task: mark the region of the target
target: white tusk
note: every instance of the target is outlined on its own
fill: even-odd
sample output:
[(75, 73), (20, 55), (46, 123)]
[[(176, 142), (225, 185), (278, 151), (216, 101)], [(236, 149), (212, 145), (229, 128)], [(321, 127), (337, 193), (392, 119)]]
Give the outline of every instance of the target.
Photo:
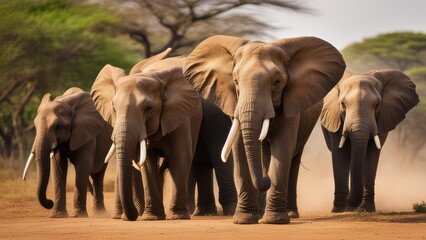
[(30, 154), (25, 167), (24, 169), (23, 176), (23, 180), (27, 179), (26, 178), (26, 175), (29, 167), (31, 163), (35, 156), (33, 152)]
[(231, 127), (230, 131), (221, 152), (221, 158), (223, 162), (226, 162), (230, 152), (232, 148), (232, 145), (238, 133), (239, 129), (239, 123), (238, 119), (234, 118), (233, 123)]
[(116, 144), (112, 143), (111, 147), (106, 156), (104, 163), (108, 163), (110, 159), (111, 159), (115, 152), (116, 148), (115, 149), (115, 145)]
[(54, 157), (55, 153), (53, 149), (50, 153), (50, 159)]
[(378, 135), (375, 135), (374, 137), (374, 141), (377, 148), (377, 149), (381, 149), (380, 139), (379, 139)]
[(343, 148), (344, 144), (346, 140), (346, 138), (343, 134), (342, 136), (339, 144), (339, 148)]
[(133, 159), (132, 161), (132, 166), (139, 171), (141, 171), (141, 167), (137, 164), (136, 163)]
[(138, 166), (141, 167), (145, 164), (146, 158), (146, 141), (145, 139), (140, 142), (140, 157), (139, 161)]
[(270, 120), (269, 119), (265, 119), (263, 122), (261, 132), (259, 138), (260, 142), (261, 140), (262, 142), (267, 135), (269, 127)]

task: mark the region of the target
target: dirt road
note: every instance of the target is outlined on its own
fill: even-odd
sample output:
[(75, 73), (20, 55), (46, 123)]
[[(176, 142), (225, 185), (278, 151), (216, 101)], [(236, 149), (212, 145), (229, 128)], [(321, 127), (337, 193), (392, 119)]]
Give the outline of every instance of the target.
[[(372, 214), (358, 213), (333, 214), (326, 212), (302, 212), (302, 217), (286, 225), (234, 225), (231, 217), (194, 217), (190, 220), (180, 221), (167, 221), (145, 222), (141, 221), (129, 222), (107, 218), (87, 218), (77, 219), (73, 218), (59, 219), (48, 218), (49, 211), (44, 209), (36, 202), (22, 200), (11, 202), (0, 201), (0, 239), (42, 239), (46, 240), (69, 239), (195, 239), (221, 240), (234, 239), (318, 239), (402, 239), (426, 239), (426, 214), (404, 213), (376, 213)], [(112, 193), (106, 193), (106, 206), (112, 206)], [(72, 193), (68, 193), (67, 198), (68, 211), (71, 212)], [(91, 196), (88, 196), (88, 208), (91, 208)]]

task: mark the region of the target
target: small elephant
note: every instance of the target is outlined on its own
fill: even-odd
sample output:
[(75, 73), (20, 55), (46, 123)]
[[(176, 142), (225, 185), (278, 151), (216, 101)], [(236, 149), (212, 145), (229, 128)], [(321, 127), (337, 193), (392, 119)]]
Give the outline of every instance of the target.
[[(111, 142), (110, 137), (112, 132), (112, 128), (97, 111), (90, 95), (78, 88), (69, 88), (62, 96), (58, 96), (52, 102), (50, 94), (44, 94), (34, 121), (36, 132), (36, 137), (23, 176), (24, 180), (30, 163), (35, 157), (38, 168), (38, 184), (37, 193), (40, 204), (47, 209), (52, 209), (51, 217), (68, 217), (66, 206), (66, 184), (68, 160), (74, 165), (76, 174), (75, 179), (74, 210), (70, 217), (87, 217), (86, 199), (89, 174), (93, 180), (94, 189), (94, 214), (98, 216), (105, 214), (103, 191), (103, 179), (107, 165), (103, 163)], [(47, 199), (46, 194), (51, 164), (53, 168), (54, 201)]]
[(170, 210), (166, 219), (190, 219), (187, 209), (187, 185), (192, 161), (197, 141), (202, 115), (200, 96), (187, 81), (183, 75), (182, 70), (184, 58), (166, 58), (172, 49), (168, 49), (164, 52), (142, 61), (135, 65), (127, 76), (122, 69), (107, 64), (100, 72), (92, 86), (91, 94), (100, 113), (114, 128), (112, 135), (113, 144), (111, 149), (115, 149), (119, 182), (118, 186), (122, 208), (127, 219), (133, 221), (137, 219), (138, 213), (134, 205), (132, 195), (132, 161), (137, 160), (136, 167), (141, 167), (145, 198), (145, 209), (141, 220), (162, 220), (166, 218), (163, 203), (161, 173), (159, 169), (159, 159), (163, 157), (169, 169), (172, 181)]
[[(352, 211), (358, 208), (371, 212), (376, 211), (374, 198), (375, 194), (374, 185), (381, 148), (385, 142), (388, 132), (392, 130), (405, 118), (405, 114), (420, 101), (415, 90), (415, 85), (403, 72), (387, 69), (389, 70), (375, 70), (360, 74), (354, 74), (347, 71), (333, 90), (325, 97), (320, 119), (325, 140), (328, 148), (331, 152), (335, 188), (332, 212)], [(348, 182), (350, 175), (350, 189)]]
[[(217, 215), (217, 211), (214, 193), (213, 170), (214, 169), (218, 187), (218, 200), (222, 207), (223, 215), (234, 215), (237, 202), (237, 192), (235, 186), (233, 175), (233, 160), (222, 162), (220, 155), (221, 150), (225, 142), (232, 123), (231, 119), (225, 114), (215, 105), (201, 98), (203, 112), (203, 116), (202, 120), (191, 172), (188, 190), (188, 201), (190, 209), (194, 216), (207, 215)], [(196, 207), (194, 211), (194, 202), (195, 184), (197, 187), (197, 200)]]
[[(297, 217), (296, 186), (300, 159), (305, 144), (319, 116), (323, 97), (335, 86), (343, 74), (346, 65), (339, 51), (326, 41), (313, 37), (285, 38), (273, 43), (251, 42), (242, 38), (218, 35), (209, 38), (200, 43), (188, 56), (184, 66), (184, 73), (188, 80), (203, 97), (218, 106), (224, 113), (233, 118), (233, 123), (222, 153), (222, 159), (226, 160), (232, 148), (234, 163), (234, 174), (238, 195), (238, 201), (233, 223), (245, 224), (262, 223), (290, 223), (288, 212), (290, 209)], [(259, 213), (259, 192), (268, 190), (265, 211), (262, 218)]]

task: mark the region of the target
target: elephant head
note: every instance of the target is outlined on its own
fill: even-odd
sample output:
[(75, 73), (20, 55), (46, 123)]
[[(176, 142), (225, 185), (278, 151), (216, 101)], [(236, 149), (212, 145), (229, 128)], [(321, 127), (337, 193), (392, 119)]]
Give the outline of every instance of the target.
[(362, 194), (363, 179), (362, 175), (366, 157), (367, 147), (370, 140), (374, 139), (377, 150), (384, 144), (380, 142), (379, 136), (387, 133), (392, 130), (405, 118), (405, 114), (419, 102), (419, 98), (415, 90), (415, 84), (404, 74), (397, 70), (374, 70), (369, 72), (361, 74), (354, 74), (350, 72), (346, 72), (340, 81), (333, 90), (328, 93), (324, 100), (324, 105), (321, 113), (320, 120), (323, 127), (332, 133), (341, 133), (341, 139), (338, 147), (343, 149), (347, 137), (351, 140), (350, 150), (351, 158), (351, 183), (356, 189), (350, 189), (358, 195)]
[(200, 92), (203, 97), (217, 105), (226, 114), (234, 118), (229, 138), (223, 150), (222, 157), (224, 161), (229, 153), (233, 135), (241, 131), (248, 164), (252, 182), (255, 188), (263, 191), (269, 188), (270, 180), (268, 176), (262, 176), (260, 141), (268, 134), (269, 119), (273, 119), (278, 114), (284, 114), (286, 118), (294, 117), (307, 108), (320, 101), (339, 80), (345, 68), (345, 64), (341, 55), (332, 45), (320, 39), (313, 37), (287, 38), (273, 43), (253, 42), (241, 38), (228, 36), (213, 36), (200, 43), (187, 58), (184, 68), (184, 74), (193, 86)]
[(26, 173), (29, 165), (33, 158), (35, 158), (38, 166), (38, 186), (37, 191), (40, 204), (47, 209), (53, 208), (53, 202), (46, 198), (46, 192), (50, 171), (50, 157), (57, 149), (59, 144), (67, 144), (70, 151), (75, 151), (88, 142), (94, 139), (101, 130), (103, 125), (103, 119), (96, 109), (89, 93), (84, 92), (78, 88), (71, 88), (65, 92), (62, 96), (59, 96), (52, 101), (50, 94), (45, 94), (42, 99), (36, 116), (34, 120), (34, 124), (36, 129), (36, 135), (32, 150), (25, 169), (23, 177), (25, 179)]
[(130, 75), (126, 75), (122, 69), (108, 65), (101, 70), (94, 83), (91, 92), (96, 105), (101, 114), (114, 128), (112, 136), (113, 146), (111, 152), (115, 151), (118, 167), (120, 196), (125, 215), (130, 220), (135, 220), (138, 215), (132, 199), (132, 181), (131, 176), (132, 160), (140, 158), (139, 167), (143, 164), (146, 154), (147, 143), (158, 141), (164, 136), (173, 131), (183, 123), (191, 118), (196, 109), (200, 106), (200, 99), (198, 94), (186, 80), (182, 72), (183, 58), (165, 58), (171, 50), (169, 49), (164, 52), (140, 62), (131, 70)]

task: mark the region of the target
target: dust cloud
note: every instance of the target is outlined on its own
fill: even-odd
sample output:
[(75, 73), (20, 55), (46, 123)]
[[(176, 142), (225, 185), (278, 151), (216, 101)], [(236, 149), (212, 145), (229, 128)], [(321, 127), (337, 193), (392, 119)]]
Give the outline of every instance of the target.
[[(399, 147), (395, 132), (390, 133), (386, 142), (383, 147), (379, 162), (376, 178), (376, 186), (375, 190), (376, 196), (376, 210), (384, 212), (391, 212), (412, 211), (412, 204), (417, 202), (426, 201), (426, 162), (422, 154), (417, 154), (416, 160), (406, 159), (408, 155), (406, 150)], [(334, 187), (332, 171), (331, 155), (326, 146), (320, 126), (317, 124), (306, 146), (302, 161), (303, 166), (300, 167), (298, 186), (298, 206), (300, 212), (309, 211), (330, 211), (332, 207)]]

